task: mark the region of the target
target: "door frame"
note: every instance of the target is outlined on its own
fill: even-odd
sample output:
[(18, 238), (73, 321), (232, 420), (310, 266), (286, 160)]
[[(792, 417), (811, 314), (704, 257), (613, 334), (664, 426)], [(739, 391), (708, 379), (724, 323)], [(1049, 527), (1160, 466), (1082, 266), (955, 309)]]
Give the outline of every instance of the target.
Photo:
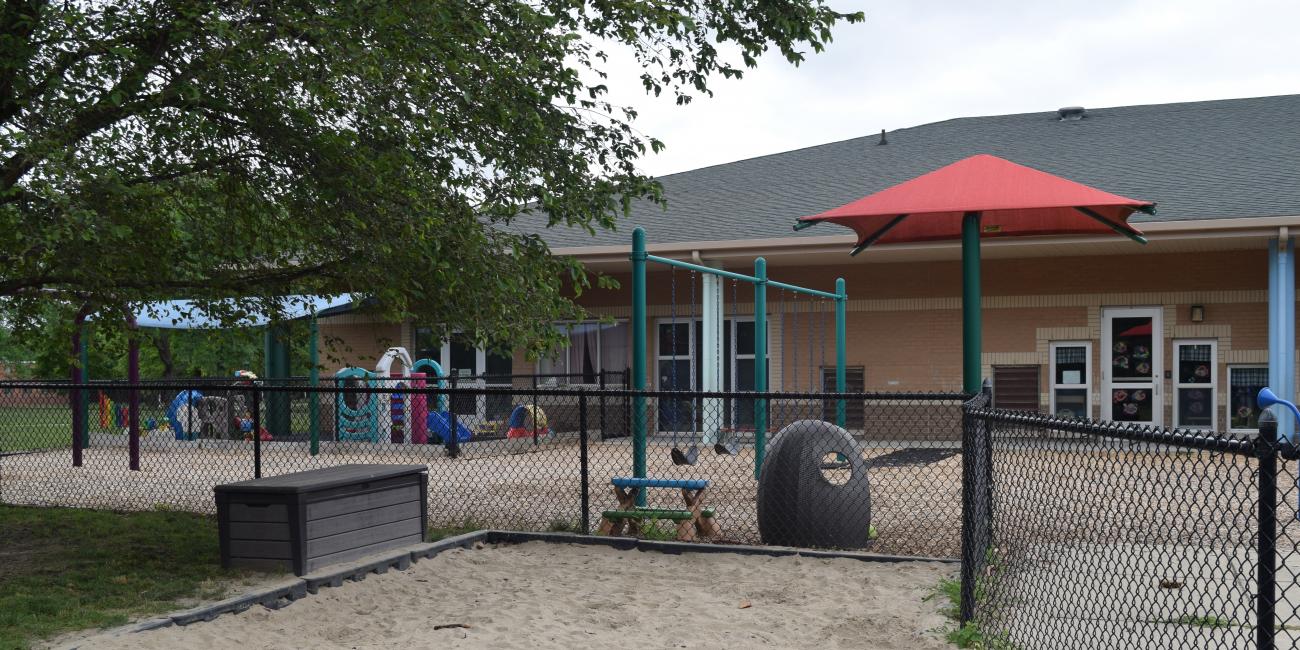
[[(513, 387), (513, 382), (507, 379), (505, 383), (488, 384), (486, 380), (480, 377), (486, 370), (487, 353), (484, 348), (476, 346), (474, 366), (472, 373), (473, 379), (463, 381), (459, 376), (455, 376), (455, 386), (465, 388), (506, 387)], [(453, 370), (451, 362), (451, 337), (460, 332), (457, 331), (442, 342), (439, 355), (439, 363), (444, 368), (450, 381), (453, 377)], [(475, 416), (479, 422), (487, 421), (487, 395), (480, 394), (476, 396)]]
[(1166, 343), (1163, 327), (1163, 308), (1159, 306), (1139, 307), (1106, 307), (1101, 310), (1101, 331), (1100, 368), (1102, 376), (1100, 420), (1113, 421), (1111, 409), (1113, 390), (1127, 387), (1138, 388), (1147, 387), (1143, 382), (1116, 382), (1113, 377), (1112, 364), (1104, 361), (1113, 354), (1112, 328), (1111, 323), (1114, 318), (1135, 318), (1150, 317), (1152, 321), (1152, 379), (1150, 387), (1152, 402), (1152, 421), (1125, 421), (1124, 424), (1163, 426), (1164, 404), (1164, 354)]
[[(1171, 340), (1171, 365), (1174, 372), (1171, 383), (1172, 401), (1173, 406), (1171, 416), (1174, 426), (1179, 428), (1218, 431), (1218, 391), (1219, 387), (1218, 374), (1218, 342), (1216, 338), (1182, 338)], [(1203, 345), (1208, 345), (1210, 349), (1210, 372), (1211, 382), (1204, 384), (1183, 384), (1178, 375), (1177, 366), (1179, 362), (1178, 347), (1184, 345), (1190, 346)], [(1197, 389), (1209, 389), (1210, 397), (1210, 426), (1189, 426), (1179, 422), (1180, 388)]]
[[(1048, 385), (1049, 414), (1055, 417), (1057, 413), (1057, 390), (1084, 390), (1086, 409), (1082, 419), (1091, 419), (1094, 407), (1092, 393), (1093, 361), (1093, 340), (1062, 340), (1049, 342)], [(1057, 384), (1056, 379), (1057, 362), (1056, 352), (1059, 347), (1083, 347), (1085, 351), (1085, 368), (1082, 384)]]

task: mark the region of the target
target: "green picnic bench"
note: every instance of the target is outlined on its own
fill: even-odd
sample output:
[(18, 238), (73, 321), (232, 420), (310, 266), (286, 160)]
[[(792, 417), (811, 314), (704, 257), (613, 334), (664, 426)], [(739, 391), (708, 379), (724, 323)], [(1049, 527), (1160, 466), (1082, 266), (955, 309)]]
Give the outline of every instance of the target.
[[(703, 506), (703, 496), (709, 484), (708, 480), (694, 479), (614, 478), (611, 483), (618, 504), (617, 508), (602, 512), (602, 519), (599, 529), (600, 534), (613, 536), (638, 535), (643, 521), (664, 520), (675, 521), (677, 525), (677, 540), (682, 541), (692, 541), (699, 538), (716, 538), (720, 533), (713, 508)], [(635, 505), (640, 491), (653, 488), (680, 489), (685, 503), (685, 509), (674, 509), (639, 507)]]

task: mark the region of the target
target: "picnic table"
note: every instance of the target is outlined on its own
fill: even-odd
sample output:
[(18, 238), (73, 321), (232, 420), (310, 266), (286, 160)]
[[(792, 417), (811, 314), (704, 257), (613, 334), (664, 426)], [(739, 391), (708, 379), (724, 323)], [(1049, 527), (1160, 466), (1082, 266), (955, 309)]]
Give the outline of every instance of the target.
[[(716, 521), (714, 509), (703, 505), (704, 496), (710, 482), (702, 479), (620, 478), (611, 479), (611, 485), (619, 508), (602, 512), (602, 519), (598, 533), (611, 536), (640, 535), (643, 520), (670, 520), (676, 522), (677, 529), (676, 538), (680, 541), (693, 541), (699, 538), (711, 539), (720, 535), (720, 528)], [(655, 488), (680, 489), (685, 507), (680, 509), (638, 507), (636, 503), (641, 491)]]

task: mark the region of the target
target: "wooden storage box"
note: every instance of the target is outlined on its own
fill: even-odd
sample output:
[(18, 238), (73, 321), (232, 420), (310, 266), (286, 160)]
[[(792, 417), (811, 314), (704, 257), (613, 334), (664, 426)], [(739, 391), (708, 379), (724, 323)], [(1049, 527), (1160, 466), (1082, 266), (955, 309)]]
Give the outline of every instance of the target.
[(353, 464), (215, 486), (222, 565), (291, 570), (299, 576), (326, 565), (355, 559), (386, 549), (421, 542), (425, 535), (427, 508), (427, 466), (418, 465)]

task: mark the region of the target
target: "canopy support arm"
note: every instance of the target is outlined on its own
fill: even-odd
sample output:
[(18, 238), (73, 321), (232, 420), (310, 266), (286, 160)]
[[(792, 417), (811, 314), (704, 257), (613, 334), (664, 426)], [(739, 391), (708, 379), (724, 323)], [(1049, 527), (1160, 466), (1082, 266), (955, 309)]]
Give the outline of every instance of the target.
[(855, 256), (877, 241), (906, 218), (909, 214), (900, 214), (893, 219), (887, 224), (857, 244), (850, 253), (851, 256)]
[(1148, 240), (1143, 236), (1125, 225), (1122, 225), (1109, 219), (1088, 207), (1076, 207), (1073, 209), (1109, 227), (1116, 232), (1125, 236), (1141, 244), (1147, 244)]

